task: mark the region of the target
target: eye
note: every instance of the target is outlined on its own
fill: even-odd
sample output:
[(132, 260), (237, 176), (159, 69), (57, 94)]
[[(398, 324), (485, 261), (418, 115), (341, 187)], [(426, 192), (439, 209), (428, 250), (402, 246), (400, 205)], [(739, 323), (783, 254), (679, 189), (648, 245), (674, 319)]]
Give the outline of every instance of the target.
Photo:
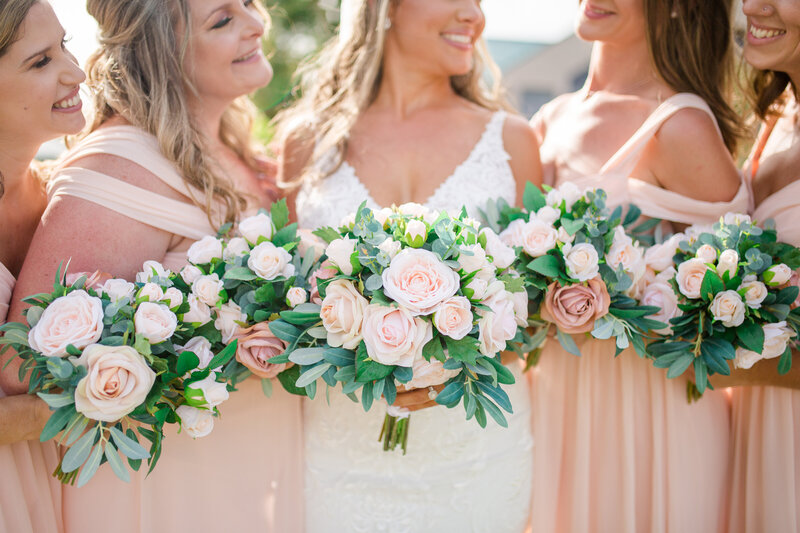
[(254, 0), (245, 0), (244, 2), (244, 6), (246, 7), (250, 7), (253, 6), (254, 2)]
[(223, 27), (229, 23), (232, 19), (232, 17), (228, 16), (226, 16), (213, 25), (211, 29), (218, 29)]
[(33, 68), (39, 69), (43, 68), (48, 64), (50, 63), (51, 59), (49, 56), (45, 55), (40, 60), (33, 64)]

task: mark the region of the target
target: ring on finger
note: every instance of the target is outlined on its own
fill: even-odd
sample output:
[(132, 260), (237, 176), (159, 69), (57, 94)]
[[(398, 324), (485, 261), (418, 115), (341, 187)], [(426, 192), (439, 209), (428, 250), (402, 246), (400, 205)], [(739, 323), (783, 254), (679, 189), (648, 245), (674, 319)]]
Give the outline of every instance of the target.
[(428, 396), (431, 401), (433, 401), (437, 398), (438, 394), (436, 390), (433, 386), (429, 386), (428, 389)]

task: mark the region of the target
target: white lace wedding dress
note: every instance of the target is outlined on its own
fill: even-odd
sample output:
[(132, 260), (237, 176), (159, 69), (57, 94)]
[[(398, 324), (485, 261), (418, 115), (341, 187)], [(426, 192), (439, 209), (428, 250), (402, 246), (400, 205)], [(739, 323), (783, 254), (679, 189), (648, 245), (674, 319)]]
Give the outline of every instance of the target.
[[(407, 456), (399, 452), (384, 452), (378, 438), (386, 406), (376, 403), (368, 413), (337, 390), (329, 391), (330, 406), (322, 389), (315, 400), (304, 402), (305, 459), (305, 523), (307, 533), (384, 533), (454, 532), (521, 533), (525, 526), (529, 510), (532, 469), (532, 444), (528, 382), (514, 364), (516, 384), (507, 388), (515, 412), (507, 416), (509, 428), (501, 428), (490, 419), (484, 430), (474, 420), (466, 421), (463, 406), (450, 409), (439, 406), (411, 414)], [(455, 210), (464, 205), (473, 217), (488, 198), (503, 197), (512, 205), (515, 201), (515, 183), (502, 142), (505, 112), (495, 113), (469, 156), (424, 204), (436, 210)], [(355, 211), (365, 198), (370, 208), (379, 208), (353, 170), (346, 162), (336, 172), (320, 182), (302, 187), (296, 200), (300, 227), (337, 226), (342, 218)]]

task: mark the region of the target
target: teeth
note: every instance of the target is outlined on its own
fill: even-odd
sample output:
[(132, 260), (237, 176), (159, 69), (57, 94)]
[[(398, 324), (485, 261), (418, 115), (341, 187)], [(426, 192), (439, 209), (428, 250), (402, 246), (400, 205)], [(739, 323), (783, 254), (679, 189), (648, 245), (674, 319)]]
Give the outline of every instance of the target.
[(80, 94), (76, 94), (76, 95), (68, 99), (62, 100), (52, 106), (55, 108), (61, 109), (70, 108), (76, 106), (81, 102)]
[(595, 14), (605, 15), (609, 15), (614, 13), (612, 11), (608, 11), (597, 8), (590, 8), (590, 11)]
[(458, 34), (453, 34), (447, 33), (449, 34), (443, 34), (444, 38), (453, 42), (464, 44), (472, 44), (472, 39), (468, 35)]
[(240, 58), (234, 60), (234, 63), (243, 62), (255, 56), (258, 52), (258, 50), (256, 50)]
[(786, 32), (782, 30), (774, 30), (758, 28), (751, 26), (750, 29), (750, 34), (759, 39), (764, 39), (773, 37), (784, 34)]

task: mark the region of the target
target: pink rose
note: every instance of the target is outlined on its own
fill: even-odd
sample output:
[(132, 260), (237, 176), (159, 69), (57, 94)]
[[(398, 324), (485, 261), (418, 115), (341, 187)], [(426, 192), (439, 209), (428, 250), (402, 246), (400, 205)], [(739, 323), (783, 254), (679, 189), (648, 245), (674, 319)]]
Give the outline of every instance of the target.
[(668, 324), (666, 328), (656, 331), (656, 333), (667, 334), (671, 333), (671, 327), (669, 324), (669, 320), (681, 314), (678, 304), (677, 296), (669, 283), (664, 281), (654, 281), (645, 287), (641, 300), (641, 304), (645, 306), (654, 306), (659, 308), (658, 312), (648, 318)]
[(358, 291), (351, 281), (343, 279), (338, 279), (327, 285), (325, 298), (321, 304), (320, 316), (327, 333), (328, 344), (334, 347), (343, 347), (347, 349), (355, 349), (359, 344), (362, 338), (362, 326), (365, 310), (369, 303)]
[(69, 286), (73, 285), (81, 276), (86, 276), (86, 280), (83, 286), (87, 289), (92, 289), (99, 293), (102, 289), (106, 281), (110, 280), (114, 277), (110, 274), (98, 270), (92, 273), (88, 272), (71, 273), (66, 275), (66, 285)]
[[(798, 271), (794, 271), (791, 276), (788, 282), (788, 286), (793, 286), (800, 287), (800, 274)], [(791, 304), (791, 308), (794, 309), (800, 306), (800, 295), (798, 295), (798, 298)]]
[(522, 246), (525, 253), (532, 257), (538, 257), (548, 254), (546, 253), (556, 247), (558, 238), (558, 231), (551, 225), (541, 220), (532, 218), (529, 222), (522, 227)]
[(473, 315), (471, 311), (471, 305), (468, 299), (462, 296), (454, 296), (444, 301), (435, 312), (433, 316), (433, 322), (437, 329), (441, 334), (457, 340), (464, 338), (471, 330), (473, 326)]
[(606, 315), (610, 305), (610, 298), (605, 284), (599, 277), (588, 281), (586, 285), (576, 284), (563, 287), (557, 282), (552, 283), (548, 288), (541, 314), (544, 320), (555, 323), (562, 332), (571, 334), (591, 332), (596, 320)]
[(298, 245), (298, 252), (301, 258), (305, 258), (309, 250), (313, 250), (313, 257), (315, 262), (319, 260), (325, 251), (327, 243), (313, 234), (310, 230), (304, 229), (300, 229), (296, 232), (300, 238), (300, 241)]
[(28, 338), (30, 347), (48, 357), (55, 356), (63, 357), (67, 355), (67, 346), (71, 344), (80, 350), (100, 340), (103, 330), (103, 318), (104, 314), (101, 299), (91, 296), (83, 290), (76, 290), (51, 302), (42, 314), (38, 322), (28, 333)]
[(324, 261), (320, 266), (320, 268), (313, 272), (309, 279), (309, 284), (311, 288), (310, 299), (311, 302), (317, 304), (321, 304), (322, 300), (319, 293), (317, 280), (326, 280), (332, 278), (338, 274), (337, 268), (327, 261)]
[(453, 370), (445, 369), (442, 362), (434, 358), (427, 362), (422, 356), (414, 360), (412, 368), (413, 372), (413, 379), (404, 385), (404, 390), (408, 391), (415, 389), (419, 389), (442, 384), (459, 374), (460, 370)]
[(424, 345), (432, 339), (432, 329), (430, 323), (414, 315), (404, 307), (387, 307), (376, 304), (370, 304), (364, 312), (363, 335), (369, 357), (373, 360), (385, 365), (393, 365), (407, 367), (412, 367), (415, 359), (421, 356)]
[(441, 302), (455, 295), (460, 286), (460, 277), (456, 272), (442, 262), (437, 255), (429, 251), (421, 249), (405, 249), (396, 256), (382, 275), (383, 284), (386, 295), (408, 309), (415, 316), (432, 314)]
[(482, 303), (490, 308), (489, 312), (484, 310), (478, 311), (481, 316), (478, 322), (479, 332), (480, 351), (484, 356), (492, 357), (505, 348), (507, 341), (511, 340), (516, 334), (517, 326), (517, 318), (512, 294), (504, 290), (500, 290)]
[(287, 347), (286, 343), (273, 335), (267, 322), (262, 322), (246, 329), (239, 328), (232, 338), (239, 339), (235, 358), (255, 375), (262, 378), (274, 378), (291, 364), (273, 364), (268, 362), (270, 358), (283, 354)]
[(680, 292), (689, 299), (697, 299), (701, 297), (701, 288), (703, 279), (706, 273), (709, 269), (704, 260), (699, 258), (693, 258), (682, 263), (678, 266), (676, 278)]

